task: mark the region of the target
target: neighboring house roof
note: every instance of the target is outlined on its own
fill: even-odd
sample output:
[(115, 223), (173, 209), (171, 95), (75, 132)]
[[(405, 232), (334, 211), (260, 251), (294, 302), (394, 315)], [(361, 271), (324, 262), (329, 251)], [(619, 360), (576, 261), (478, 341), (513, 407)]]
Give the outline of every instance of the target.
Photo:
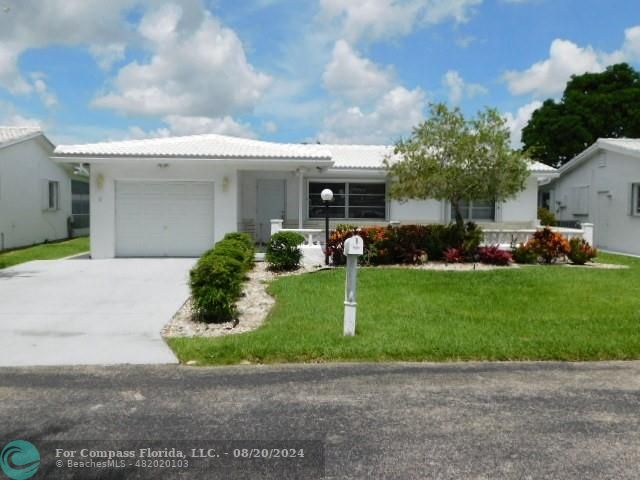
[[(40, 128), (36, 127), (22, 127), (0, 126), (0, 148), (2, 148), (33, 138), (40, 136), (44, 136)], [(47, 140), (47, 142), (52, 143)]]
[[(333, 162), (332, 169), (360, 169), (379, 170), (383, 168), (385, 158), (398, 158), (394, 153), (394, 146), (384, 145), (361, 145), (287, 144), (254, 140), (214, 134), (201, 135), (109, 142), (81, 145), (61, 145), (56, 148), (55, 153), (56, 157), (106, 158), (110, 157), (119, 158), (125, 157), (140, 158), (210, 158), (233, 159), (303, 159), (326, 160)], [(556, 169), (534, 161), (530, 170), (535, 173), (555, 173)]]
[(565, 164), (559, 168), (559, 173), (562, 175), (573, 169), (600, 151), (610, 151), (635, 157), (640, 159), (640, 139), (622, 138), (600, 138), (592, 145)]
[(331, 153), (325, 149), (311, 148), (307, 145), (295, 144), (285, 144), (212, 134), (109, 142), (81, 145), (61, 145), (56, 148), (55, 154), (59, 156), (80, 157), (142, 157), (161, 158), (165, 157), (188, 158), (250, 159), (331, 159)]

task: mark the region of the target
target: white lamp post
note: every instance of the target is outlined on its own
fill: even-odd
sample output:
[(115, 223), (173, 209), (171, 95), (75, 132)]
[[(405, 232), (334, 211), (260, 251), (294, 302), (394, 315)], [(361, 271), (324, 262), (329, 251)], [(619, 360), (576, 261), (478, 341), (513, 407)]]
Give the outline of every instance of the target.
[(329, 240), (329, 206), (332, 201), (334, 196), (332, 190), (327, 188), (322, 190), (321, 194), (321, 198), (324, 203), (325, 207), (325, 264), (329, 266), (329, 252), (328, 248)]

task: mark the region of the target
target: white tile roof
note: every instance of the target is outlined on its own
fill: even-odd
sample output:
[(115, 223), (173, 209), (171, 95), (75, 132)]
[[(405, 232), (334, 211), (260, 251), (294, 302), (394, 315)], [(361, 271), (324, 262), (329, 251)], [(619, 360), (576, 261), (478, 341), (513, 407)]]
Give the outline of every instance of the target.
[[(382, 145), (321, 145), (332, 153), (332, 157), (334, 161), (334, 168), (341, 169), (378, 169), (383, 168), (385, 158), (396, 160), (400, 157), (394, 153), (394, 146)], [(551, 173), (556, 172), (556, 168), (534, 161), (530, 167), (530, 171), (538, 173)]]
[(42, 133), (40, 129), (36, 127), (16, 127), (0, 126), (0, 148), (9, 144), (11, 144), (17, 141), (31, 137)]
[(394, 146), (376, 145), (318, 145), (317, 147), (325, 148), (331, 152), (334, 163), (334, 168), (347, 169), (378, 169), (383, 168), (384, 159), (388, 157), (394, 158)]
[[(312, 159), (333, 160), (335, 169), (381, 169), (385, 158), (398, 158), (394, 153), (394, 146), (384, 145), (337, 145), (315, 144), (288, 144), (269, 142), (212, 134), (110, 142), (81, 145), (61, 145), (56, 148), (55, 155), (65, 157), (154, 157), (256, 159)], [(532, 172), (555, 172), (553, 168), (534, 161), (531, 168)]]
[(559, 168), (559, 172), (563, 175), (576, 167), (601, 150), (609, 150), (615, 152), (640, 158), (640, 139), (626, 138), (599, 138), (596, 142), (570, 160)]
[(530, 167), (530, 171), (534, 172), (545, 173), (552, 173), (557, 172), (557, 169), (548, 165), (542, 163), (537, 161), (532, 161), (532, 163)]
[(59, 156), (100, 157), (173, 157), (198, 158), (249, 159), (331, 159), (331, 154), (328, 150), (300, 144), (285, 144), (212, 134), (201, 135), (107, 142), (82, 145), (61, 145), (56, 148), (55, 154)]
[(598, 145), (604, 148), (611, 147), (621, 149), (626, 151), (631, 154), (636, 155), (640, 155), (640, 139), (634, 138), (602, 138), (597, 141)]

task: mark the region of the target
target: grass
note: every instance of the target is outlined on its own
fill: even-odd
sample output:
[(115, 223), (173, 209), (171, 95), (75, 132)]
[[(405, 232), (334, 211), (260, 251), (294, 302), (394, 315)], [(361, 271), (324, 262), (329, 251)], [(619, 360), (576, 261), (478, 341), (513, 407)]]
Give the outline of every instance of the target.
[(246, 360), (254, 362), (397, 361), (509, 360), (599, 360), (640, 358), (640, 259), (602, 254), (598, 261), (629, 265), (628, 269), (611, 270), (556, 266), (540, 266), (473, 272), (445, 272), (399, 269), (363, 269), (359, 272), (357, 335), (351, 339), (342, 337), (342, 306), (344, 291), (344, 270), (332, 271), (278, 279), (269, 288), (278, 301), (265, 325), (255, 332), (218, 338), (192, 338), (172, 339), (168, 342), (183, 362), (195, 360), (200, 364), (231, 364)]
[(0, 252), (0, 268), (4, 268), (34, 260), (48, 260), (57, 259), (89, 251), (89, 237), (81, 237), (63, 241), (41, 244), (29, 247)]

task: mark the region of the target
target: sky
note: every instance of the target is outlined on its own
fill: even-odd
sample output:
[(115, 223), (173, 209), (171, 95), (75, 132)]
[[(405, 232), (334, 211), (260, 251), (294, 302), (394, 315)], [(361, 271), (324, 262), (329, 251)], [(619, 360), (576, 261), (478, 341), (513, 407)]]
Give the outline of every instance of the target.
[(515, 147), (519, 146), (521, 129), (545, 98), (559, 98), (570, 75), (604, 70), (607, 66), (624, 61), (640, 68), (640, 2), (633, 0), (107, 0), (0, 0), (0, 125), (39, 125), (56, 145), (191, 134), (216, 133), (281, 142), (389, 144), (406, 135), (428, 115), (429, 103), (446, 102), (470, 116), (486, 106), (495, 107), (504, 115)]

